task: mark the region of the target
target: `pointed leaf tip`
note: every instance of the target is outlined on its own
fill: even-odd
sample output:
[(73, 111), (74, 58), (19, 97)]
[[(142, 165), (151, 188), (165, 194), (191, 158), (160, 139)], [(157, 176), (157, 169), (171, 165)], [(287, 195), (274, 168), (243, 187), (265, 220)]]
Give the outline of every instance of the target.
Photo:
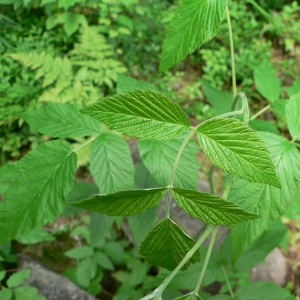
[(174, 17), (169, 26), (163, 46), (162, 58), (160, 63), (159, 70), (162, 72), (166, 70), (183, 59), (189, 54), (191, 53), (202, 44), (213, 38), (217, 32), (224, 15), (226, 6), (226, 0), (191, 0), (187, 1), (183, 1), (183, 3), (180, 7), (178, 12)]
[(201, 145), (205, 153), (215, 165), (219, 167), (226, 172), (233, 174), (242, 179), (252, 182), (267, 184), (280, 188), (281, 186), (279, 179), (276, 173), (274, 165), (270, 157), (270, 153), (254, 130), (244, 123), (235, 119), (216, 118), (206, 121), (198, 128), (197, 133)]
[(88, 106), (80, 111), (83, 113), (89, 115), (99, 120), (108, 126), (119, 131), (124, 134), (130, 136), (134, 136), (140, 139), (157, 139), (159, 140), (170, 139), (189, 129), (190, 123), (186, 115), (177, 103), (165, 96), (153, 90), (141, 90), (137, 89), (133, 91), (105, 98), (92, 105)]
[(197, 191), (176, 188), (172, 188), (172, 192), (176, 201), (181, 208), (187, 213), (194, 217), (203, 220), (206, 224), (224, 225), (228, 225), (246, 221), (259, 218), (260, 216), (246, 211), (237, 205), (231, 202), (229, 202), (219, 197), (209, 194)]
[[(173, 270), (180, 262), (191, 248), (195, 245), (195, 241), (184, 232), (178, 225), (168, 218), (164, 218), (152, 229), (143, 242), (140, 248), (140, 254), (146, 257), (147, 260), (151, 263), (165, 268), (169, 270)], [(182, 270), (186, 269), (190, 263), (197, 263), (200, 259), (200, 252), (201, 251), (197, 250), (188, 262), (183, 266)]]

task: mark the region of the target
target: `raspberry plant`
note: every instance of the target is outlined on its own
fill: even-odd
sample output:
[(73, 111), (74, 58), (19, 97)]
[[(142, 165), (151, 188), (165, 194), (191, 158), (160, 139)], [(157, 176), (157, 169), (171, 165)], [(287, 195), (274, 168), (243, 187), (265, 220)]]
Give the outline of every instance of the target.
[[(162, 94), (149, 84), (128, 79), (131, 85), (118, 89), (118, 94), (101, 100), (84, 108), (78, 105), (53, 103), (34, 111), (23, 114), (24, 119), (35, 129), (54, 138), (63, 138), (87, 137), (85, 143), (75, 149), (65, 139), (57, 139), (46, 142), (27, 154), (17, 163), (15, 177), (6, 193), (0, 208), (1, 244), (48, 222), (54, 221), (64, 209), (67, 196), (73, 186), (77, 164), (77, 154), (85, 147), (91, 144), (90, 169), (101, 193), (70, 204), (113, 217), (133, 216), (143, 213), (157, 205), (167, 195), (166, 216), (153, 227), (140, 245), (140, 254), (153, 264), (170, 270), (165, 280), (151, 293), (142, 299), (162, 299), (162, 293), (177, 273), (202, 259), (203, 263), (193, 292), (177, 299), (203, 299), (198, 295), (212, 251), (219, 225), (230, 225), (232, 232), (232, 264), (237, 263), (243, 254), (278, 218), (292, 202), (299, 186), (300, 174), (300, 156), (296, 146), (300, 136), (300, 94), (294, 94), (289, 101), (285, 111), (292, 141), (271, 132), (257, 132), (248, 126), (250, 115), (247, 97), (242, 93), (236, 93), (233, 38), (227, 0), (185, 0), (171, 23), (164, 43), (160, 71), (164, 71), (180, 61), (202, 44), (214, 37), (225, 14), (228, 22), (232, 60), (233, 92), (231, 110), (193, 126), (184, 112), (175, 102)], [(201, 149), (214, 165), (228, 174), (222, 196), (197, 191), (197, 170), (199, 166), (195, 161), (195, 136)], [(102, 128), (101, 123), (125, 135), (139, 138), (139, 149), (144, 163), (161, 187), (146, 189), (134, 189), (134, 169), (128, 146), (121, 136)], [(210, 299), (250, 299), (251, 291), (256, 294), (255, 299), (295, 299), (287, 291), (268, 283), (254, 283), (248, 289), (244, 287), (234, 293), (229, 284), (230, 295), (219, 295)], [(254, 73), (258, 90), (272, 103), (251, 118), (252, 120), (279, 100), (280, 84), (269, 64), (265, 64)], [(197, 242), (185, 233), (183, 229), (171, 219), (170, 210), (172, 198), (186, 213), (205, 222), (208, 226)], [(176, 147), (177, 155), (161, 163), (163, 149)], [(205, 257), (201, 258), (199, 248), (211, 233), (211, 237)], [(267, 17), (272, 18), (253, 1), (249, 1)], [(214, 102), (221, 102), (225, 99), (214, 99)], [(243, 121), (235, 118), (242, 115)]]

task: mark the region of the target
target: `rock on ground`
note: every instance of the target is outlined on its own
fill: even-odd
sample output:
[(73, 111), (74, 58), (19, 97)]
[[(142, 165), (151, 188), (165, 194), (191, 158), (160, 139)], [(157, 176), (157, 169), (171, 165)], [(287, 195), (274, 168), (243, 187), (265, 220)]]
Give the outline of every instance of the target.
[(49, 300), (96, 300), (98, 299), (88, 293), (77, 286), (67, 278), (49, 269), (40, 263), (29, 256), (24, 254), (18, 254), (19, 260), (19, 269), (31, 269), (30, 276), (24, 284), (33, 286), (37, 288), (40, 294), (44, 296)]

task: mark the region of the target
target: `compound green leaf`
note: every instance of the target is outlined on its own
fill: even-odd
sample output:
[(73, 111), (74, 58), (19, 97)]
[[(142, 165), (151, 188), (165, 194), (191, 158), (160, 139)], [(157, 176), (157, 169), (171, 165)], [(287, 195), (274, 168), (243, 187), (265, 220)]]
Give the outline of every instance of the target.
[(276, 284), (268, 282), (255, 282), (248, 284), (249, 285), (240, 286), (237, 291), (236, 298), (234, 299), (241, 300), (252, 300), (257, 299), (272, 300), (276, 299), (285, 300), (296, 300), (295, 296), (292, 295), (285, 289)]
[(210, 85), (208, 82), (203, 82), (204, 89), (204, 93), (207, 98), (207, 99), (212, 106), (215, 111), (219, 114), (227, 113), (227, 112), (231, 111), (232, 101), (232, 94), (226, 91), (219, 90)]
[(265, 62), (255, 69), (254, 74), (254, 78), (257, 90), (258, 90), (260, 94), (271, 102), (277, 101), (279, 97), (281, 92), (281, 86), (280, 81), (277, 77), (276, 74), (276, 70), (267, 62)]
[(118, 74), (117, 93), (120, 94), (132, 91), (136, 89), (142, 89), (140, 90), (151, 89), (157, 91), (157, 88), (153, 85), (150, 83), (146, 82), (142, 80), (138, 80), (127, 76), (122, 74)]
[(292, 96), (291, 96), (291, 97), (286, 106), (286, 117), (289, 130), (294, 140), (300, 140), (300, 92)]
[(167, 189), (168, 188), (158, 188), (156, 189), (140, 190), (136, 190), (122, 191), (111, 194), (103, 195), (96, 195), (88, 199), (76, 202), (72, 202), (72, 205), (80, 207), (101, 213), (112, 216), (127, 216), (136, 215), (146, 211), (148, 209), (153, 207), (159, 203), (163, 197)]
[(226, 6), (226, 0), (185, 0), (180, 7), (178, 12), (174, 17), (169, 26), (163, 46), (162, 59), (159, 67), (160, 71), (164, 71), (177, 63), (191, 53), (202, 44), (212, 39), (216, 34), (224, 15)]
[(291, 204), (298, 189), (300, 180), (300, 155), (296, 147), (283, 137), (269, 133), (258, 133), (261, 138), (270, 152), (271, 158), (276, 167), (279, 178), (282, 184), (282, 188), (280, 189), (268, 185), (249, 183), (242, 180), (235, 180), (231, 189), (228, 200), (240, 205), (245, 210), (261, 215), (263, 217), (249, 222), (232, 226), (232, 242), (233, 262), (235, 262), (239, 257), (249, 246), (263, 231), (268, 229), (279, 216), (283, 214), (287, 207)]
[(202, 300), (204, 299), (199, 296), (194, 294), (195, 293), (189, 293), (191, 294), (184, 295), (180, 297), (175, 298), (174, 300)]
[(32, 127), (39, 132), (54, 137), (72, 137), (89, 136), (101, 133), (101, 123), (90, 117), (82, 114), (78, 111), (82, 108), (80, 105), (72, 104), (68, 104), (52, 103), (40, 109), (27, 112), (22, 114), (22, 116), (30, 125)]
[[(168, 218), (164, 218), (153, 228), (141, 245), (140, 250), (140, 254), (146, 257), (147, 260), (151, 263), (165, 268), (169, 270), (173, 270), (180, 262), (184, 257), (189, 250), (195, 245), (195, 241), (184, 232), (178, 225)], [(186, 269), (190, 263), (195, 263), (200, 260), (200, 252), (198, 249), (187, 263), (182, 269)]]
[[(172, 170), (180, 147), (184, 140), (187, 134), (183, 134), (169, 141), (140, 141), (138, 146), (141, 157), (144, 164), (156, 180), (159, 183), (163, 186), (167, 186), (169, 184)], [(199, 176), (198, 171), (201, 166), (197, 158), (198, 147), (194, 140), (190, 140), (184, 150), (180, 159), (176, 173), (174, 184), (176, 187), (192, 189), (196, 190), (198, 186), (198, 180)]]
[(101, 192), (105, 194), (112, 193), (117, 191), (130, 189), (134, 187), (134, 180), (135, 170), (133, 164), (129, 147), (123, 138), (115, 134), (107, 132), (100, 135), (92, 144), (90, 162), (91, 160), (90, 170)]
[(234, 119), (229, 119), (220, 118), (209, 120), (197, 129), (199, 141), (204, 151), (213, 163), (224, 171), (251, 182), (263, 183), (272, 185), (280, 188), (280, 183), (276, 174), (274, 166), (269, 156), (269, 152), (259, 138), (256, 132), (244, 123)]
[(238, 206), (219, 197), (209, 194), (201, 192), (176, 188), (172, 188), (172, 193), (175, 199), (178, 204), (185, 212), (189, 214), (193, 217), (203, 220), (206, 224), (224, 225), (228, 225), (246, 221), (258, 218), (259, 216), (255, 214), (246, 211), (242, 209)]
[(46, 223), (54, 221), (64, 209), (66, 196), (73, 186), (76, 168), (76, 154), (72, 152), (70, 144), (65, 141), (59, 140), (47, 142), (41, 145), (23, 157), (16, 165), (16, 171), (15, 176), (4, 196), (4, 201), (0, 203), (0, 244), (23, 234), (27, 233), (33, 229)]
[(106, 98), (81, 110), (82, 113), (89, 115), (99, 120), (108, 126), (121, 132), (126, 135), (134, 136), (140, 139), (156, 139), (161, 140), (173, 138), (189, 128), (190, 123), (187, 117), (178, 104), (167, 97), (153, 90), (142, 90), (136, 89), (136, 90)]

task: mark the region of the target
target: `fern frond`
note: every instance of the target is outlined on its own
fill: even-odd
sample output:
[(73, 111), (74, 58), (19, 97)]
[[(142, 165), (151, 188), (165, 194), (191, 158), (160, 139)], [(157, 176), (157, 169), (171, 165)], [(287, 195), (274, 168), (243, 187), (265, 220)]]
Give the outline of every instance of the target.
[(62, 58), (58, 57), (54, 57), (47, 53), (43, 52), (39, 54), (35, 52), (28, 53), (24, 53), (6, 54), (26, 67), (30, 69), (34, 70), (38, 69), (36, 74), (35, 79), (38, 79), (44, 76), (43, 87), (45, 87), (61, 79), (66, 80), (64, 79), (69, 79), (73, 76), (72, 67), (70, 60), (66, 57)]
[(83, 33), (80, 38), (80, 43), (75, 44), (75, 48), (70, 53), (71, 60), (73, 65), (80, 67), (77, 74), (77, 77), (82, 76), (83, 72), (85, 74), (86, 80), (91, 81), (98, 85), (106, 84), (110, 87), (112, 87), (113, 83), (117, 81), (117, 74), (126, 72), (126, 68), (118, 61), (113, 58), (114, 53), (112, 50), (111, 46), (107, 44), (104, 36), (100, 34), (92, 27), (86, 27)]

